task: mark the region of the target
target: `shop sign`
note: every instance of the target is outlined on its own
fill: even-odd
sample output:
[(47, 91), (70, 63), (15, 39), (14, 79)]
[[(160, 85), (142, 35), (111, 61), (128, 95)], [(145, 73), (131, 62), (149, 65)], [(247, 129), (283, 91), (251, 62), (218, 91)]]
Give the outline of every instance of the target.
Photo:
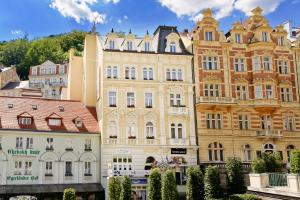
[(130, 150), (126, 149), (117, 149), (117, 154), (122, 155), (126, 155), (130, 154)]
[(8, 152), (8, 154), (13, 155), (23, 155), (28, 156), (26, 155), (34, 156), (39, 155), (40, 151), (39, 150), (25, 149), (9, 149)]
[(171, 154), (187, 154), (187, 149), (185, 148), (171, 148)]
[(146, 185), (147, 183), (147, 179), (143, 178), (140, 179), (136, 178), (132, 178), (131, 181), (132, 184), (139, 185)]
[(9, 181), (34, 181), (38, 180), (38, 176), (28, 176), (17, 175), (13, 176), (8, 176), (7, 179)]

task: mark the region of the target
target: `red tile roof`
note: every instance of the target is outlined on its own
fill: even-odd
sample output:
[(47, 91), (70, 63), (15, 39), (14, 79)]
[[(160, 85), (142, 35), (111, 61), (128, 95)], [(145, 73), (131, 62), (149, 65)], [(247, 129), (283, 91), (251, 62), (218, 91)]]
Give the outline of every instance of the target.
[[(0, 97), (0, 129), (12, 129), (14, 130), (19, 129), (23, 130), (44, 131), (68, 132), (83, 133), (100, 133), (96, 113), (95, 107), (88, 107), (84, 106), (81, 102), (76, 101), (54, 100), (32, 98), (16, 97)], [(30, 125), (19, 125), (18, 121), (18, 117), (22, 117), (24, 115), (33, 117), (33, 123)], [(49, 126), (47, 120), (48, 118), (52, 118), (52, 116), (57, 119), (60, 115), (62, 122), (62, 126)], [(83, 120), (83, 125), (81, 128), (77, 128), (74, 122), (74, 118), (79, 117)], [(12, 108), (8, 108), (8, 104), (12, 104), (14, 106)], [(33, 104), (37, 106), (37, 109), (33, 108)], [(61, 105), (64, 109), (59, 109)]]

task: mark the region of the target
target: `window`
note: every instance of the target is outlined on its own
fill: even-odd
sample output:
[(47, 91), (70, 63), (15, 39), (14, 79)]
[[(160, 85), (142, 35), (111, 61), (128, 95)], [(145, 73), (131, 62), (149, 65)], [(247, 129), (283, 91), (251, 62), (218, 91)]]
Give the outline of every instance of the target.
[(46, 150), (53, 150), (53, 138), (47, 138), (47, 143)]
[(91, 176), (91, 162), (85, 162), (84, 167), (84, 175), (87, 176)]
[(110, 40), (109, 43), (109, 49), (113, 50), (114, 48), (115, 50), (115, 42), (112, 40)]
[(171, 42), (170, 45), (170, 52), (172, 53), (176, 53), (176, 43), (175, 42)]
[(152, 100), (153, 102), (152, 97), (152, 93), (145, 93), (145, 107), (148, 108), (152, 108)]
[(179, 69), (177, 71), (177, 77), (178, 81), (182, 81), (183, 80), (182, 77), (182, 71), (183, 70)]
[(213, 41), (213, 33), (211, 32), (206, 31), (205, 34), (205, 40), (208, 41)]
[(171, 76), (172, 80), (175, 81), (177, 80), (177, 70), (176, 69), (172, 69)]
[(91, 139), (86, 138), (85, 140), (84, 149), (87, 150), (91, 150)]
[(294, 145), (288, 145), (287, 148), (287, 154), (288, 162), (290, 162), (291, 158), (291, 152), (295, 149)]
[(275, 151), (274, 145), (272, 144), (267, 143), (267, 144), (264, 145), (263, 149), (264, 153), (274, 153)]
[(173, 70), (167, 69), (166, 72), (166, 80), (169, 81), (181, 81), (183, 80), (182, 75), (182, 70), (180, 69), (171, 69)]
[(170, 106), (172, 107), (181, 106), (181, 94), (176, 93), (178, 94), (176, 94), (172, 93), (174, 94), (170, 94)]
[(208, 145), (208, 153), (209, 161), (224, 161), (223, 145), (222, 144), (217, 142), (213, 142)]
[(135, 100), (134, 93), (132, 92), (127, 92), (127, 107), (135, 107)]
[(241, 43), (241, 35), (239, 34), (235, 34), (235, 39), (236, 43)]
[(115, 137), (116, 138), (118, 134), (117, 129), (117, 122), (115, 121), (109, 121), (109, 136), (111, 137)]
[(131, 122), (129, 123), (128, 124), (128, 128), (127, 129), (128, 133), (128, 137), (136, 137), (136, 123), (132, 122)]
[(167, 69), (166, 72), (166, 79), (167, 81), (171, 80), (171, 74), (170, 69)]
[(135, 79), (135, 68), (133, 67), (131, 67), (131, 79)]
[(262, 85), (255, 85), (255, 99), (262, 99), (263, 97)]
[(247, 145), (244, 145), (244, 161), (251, 161), (251, 149), (249, 144), (245, 144)]
[(148, 70), (148, 77), (149, 75), (148, 79), (150, 80), (153, 80), (153, 70), (154, 69), (150, 68)]
[(32, 68), (32, 75), (37, 75), (37, 69), (36, 68)]
[(261, 69), (260, 62), (260, 57), (256, 57), (258, 56), (254, 57), (253, 56), (252, 63), (253, 67), (253, 71), (257, 71)]
[(127, 49), (128, 51), (132, 51), (133, 49), (133, 47), (132, 49), (133, 45), (131, 41), (128, 41), (127, 44)]
[(171, 123), (171, 131), (170, 129), (171, 133), (171, 139), (182, 139), (183, 137), (183, 125), (180, 123), (177, 124), (177, 127), (175, 123)]
[(281, 96), (281, 101), (286, 102), (291, 102), (292, 100), (292, 98), (291, 89), (287, 87), (282, 87), (280, 88)]
[(284, 44), (284, 38), (285, 37), (281, 36), (280, 37), (279, 36), (277, 40), (278, 46), (283, 46)]
[(218, 59), (217, 57), (205, 56), (203, 58), (203, 63), (202, 63), (204, 70), (217, 70), (218, 68)]
[(183, 135), (183, 131), (182, 133), (183, 130), (182, 125), (180, 122), (177, 127), (177, 137), (180, 139), (182, 139)]
[(206, 116), (206, 123), (207, 129), (221, 129), (222, 127), (222, 123), (221, 114), (215, 113), (207, 113)]
[(109, 91), (109, 107), (116, 107), (116, 92), (112, 91)]
[(49, 176), (53, 174), (53, 170), (52, 172), (53, 169), (52, 162), (48, 161), (46, 162), (45, 171), (45, 175), (47, 176), (48, 175)]
[(268, 42), (268, 33), (266, 32), (262, 32), (262, 41), (264, 42)]
[(245, 62), (243, 61), (246, 61), (242, 58), (237, 58), (233, 59), (235, 60), (234, 67), (235, 65), (235, 71), (238, 72), (244, 72), (245, 70)]
[(26, 149), (32, 149), (33, 147), (33, 138), (27, 138), (26, 147)]
[(271, 70), (271, 62), (269, 57), (264, 57), (263, 60), (263, 64), (264, 70), (269, 71)]
[(152, 122), (147, 122), (146, 125), (146, 138), (150, 139), (154, 139), (154, 127)]
[(239, 124), (239, 129), (242, 130), (248, 130), (249, 128), (249, 115), (244, 115), (240, 114), (239, 116), (238, 114)]
[(266, 93), (267, 99), (273, 99), (274, 98), (273, 91), (273, 86), (271, 85), (266, 85)]
[(22, 125), (31, 125), (32, 123), (32, 118), (28, 117), (19, 117), (19, 124)]
[(22, 161), (15, 161), (15, 166), (14, 175), (21, 175), (22, 173)]
[(21, 137), (17, 137), (16, 140), (16, 149), (22, 149), (23, 147), (23, 138)]
[(171, 126), (171, 137), (173, 140), (176, 136), (175, 137), (176, 133), (176, 127), (174, 123), (172, 123)]
[(288, 62), (283, 60), (279, 60), (278, 63), (278, 70), (280, 74), (288, 74), (289, 72), (288, 66)]
[(248, 93), (247, 86), (243, 85), (237, 85), (236, 88), (236, 93), (237, 99), (242, 100), (247, 100), (248, 98)]
[(25, 161), (25, 168), (24, 175), (31, 175), (32, 171), (32, 162), (30, 161)]
[(59, 72), (60, 74), (64, 74), (65, 72), (65, 66), (63, 65), (59, 67)]
[(130, 75), (130, 72), (129, 67), (126, 67), (125, 70), (125, 79), (129, 79)]
[(69, 138), (67, 139), (66, 140), (66, 144), (65, 144), (66, 146), (66, 150), (71, 151), (73, 150), (72, 145), (72, 140), (73, 139)]
[(271, 115), (267, 114), (266, 115), (262, 115), (261, 118), (261, 129), (265, 130), (269, 130), (272, 129), (272, 119)]
[(284, 130), (289, 131), (294, 131), (294, 117), (292, 116), (285, 116), (284, 121)]
[(150, 43), (149, 42), (145, 42), (144, 45), (144, 51), (148, 52), (149, 50), (150, 52)]
[(61, 119), (59, 119), (49, 118), (48, 122), (49, 126), (61, 126), (62, 122), (61, 124)]
[(204, 96), (211, 97), (219, 97), (220, 92), (219, 91), (219, 85), (217, 84), (205, 84), (204, 87)]
[(82, 118), (78, 117), (74, 119), (75, 126), (78, 128), (82, 128), (83, 126), (83, 122)]
[(130, 67), (132, 68), (126, 67), (125, 70), (125, 79), (130, 79), (134, 80), (135, 78), (135, 67)]
[(132, 171), (132, 157), (130, 156), (113, 156), (113, 160), (112, 162), (114, 175), (117, 176), (123, 175), (122, 174), (122, 172)]
[(117, 66), (114, 66), (113, 69), (113, 78), (116, 79), (118, 78), (118, 70)]
[(71, 161), (67, 161), (65, 164), (65, 176), (72, 176), (72, 162)]
[(143, 68), (143, 80), (153, 80), (153, 69), (151, 68)]

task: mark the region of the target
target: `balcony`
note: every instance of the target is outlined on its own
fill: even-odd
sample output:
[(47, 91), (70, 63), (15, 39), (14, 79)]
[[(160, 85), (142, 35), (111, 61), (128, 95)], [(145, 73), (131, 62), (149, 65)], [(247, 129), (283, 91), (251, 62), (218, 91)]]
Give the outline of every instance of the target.
[(188, 113), (188, 108), (184, 106), (172, 106), (168, 108), (168, 113), (171, 115), (187, 115)]
[(43, 88), (44, 87), (44, 83), (40, 82), (39, 83), (35, 83), (31, 82), (30, 84), (29, 82), (29, 87), (32, 88)]
[(49, 86), (58, 87), (62, 87), (66, 86), (66, 83), (62, 81), (60, 82), (49, 82)]
[(185, 138), (179, 138), (181, 139), (177, 138), (172, 138), (168, 140), (168, 145), (189, 145), (189, 140)]
[(145, 177), (149, 176), (150, 172), (150, 170), (113, 170), (111, 169), (106, 172), (108, 172), (108, 176), (123, 176), (127, 175), (131, 177)]
[(281, 130), (260, 130), (256, 131), (256, 136), (260, 138), (279, 138), (283, 137), (283, 134)]
[(202, 96), (197, 98), (197, 103), (201, 103), (201, 104), (205, 103), (222, 104), (236, 104), (236, 100), (234, 98), (228, 97), (212, 97)]
[(151, 138), (118, 138), (103, 138), (103, 144), (110, 145), (128, 145), (126, 144), (133, 145), (149, 145), (158, 144), (160, 143), (159, 139)]

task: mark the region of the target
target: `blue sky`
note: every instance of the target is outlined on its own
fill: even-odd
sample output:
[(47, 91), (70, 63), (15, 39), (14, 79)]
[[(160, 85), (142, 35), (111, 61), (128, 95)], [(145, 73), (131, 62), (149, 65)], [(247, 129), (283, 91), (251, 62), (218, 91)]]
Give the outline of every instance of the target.
[(26, 32), (30, 38), (34, 38), (67, 32), (75, 29), (89, 31), (94, 20), (98, 21), (97, 29), (100, 34), (105, 34), (110, 31), (112, 27), (117, 31), (123, 31), (128, 32), (131, 28), (134, 34), (144, 35), (147, 29), (152, 33), (158, 25), (177, 25), (180, 31), (186, 28), (190, 29), (195, 25), (193, 20), (201, 18), (201, 10), (207, 7), (213, 8), (215, 15), (220, 21), (220, 28), (225, 32), (229, 30), (233, 22), (246, 18), (251, 9), (259, 5), (265, 10), (265, 14), (273, 27), (287, 20), (291, 20), (294, 26), (300, 26), (300, 0), (0, 0), (0, 41), (13, 39), (22, 37)]

